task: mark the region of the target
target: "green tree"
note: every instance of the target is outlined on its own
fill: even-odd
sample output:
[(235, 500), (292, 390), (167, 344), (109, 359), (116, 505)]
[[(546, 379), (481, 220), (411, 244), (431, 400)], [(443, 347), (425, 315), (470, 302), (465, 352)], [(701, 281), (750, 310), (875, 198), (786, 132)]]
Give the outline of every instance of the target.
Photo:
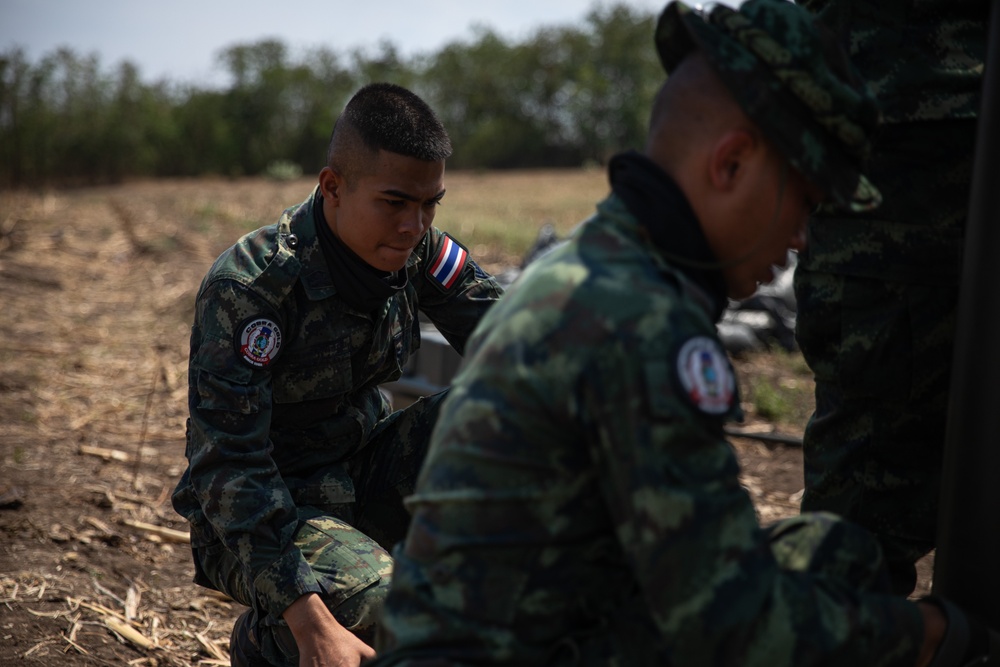
[(651, 44), (655, 18), (621, 4), (592, 10), (583, 27), (566, 26), (541, 29), (520, 43), (509, 43), (489, 29), (479, 27), (472, 42), (452, 42), (430, 58), (422, 71), (421, 84), (452, 134), (455, 146), (454, 164), (458, 167), (496, 168), (542, 166), (576, 166), (590, 161), (604, 162), (613, 152), (641, 145), (645, 135), (649, 107), (663, 74)]
[(27, 163), (26, 146), (30, 143), (29, 128), (26, 119), (30, 115), (29, 102), (27, 91), (32, 73), (31, 65), (26, 60), (23, 49), (16, 48), (0, 55), (0, 185), (18, 186), (30, 177), (30, 168)]
[(571, 77), (572, 90), (567, 93), (568, 111), (574, 122), (573, 133), (585, 147), (589, 158), (603, 162), (613, 153), (623, 149), (641, 147), (645, 139), (649, 111), (657, 88), (665, 78), (652, 44), (652, 37), (655, 25), (654, 17), (637, 11), (623, 4), (594, 9), (587, 17), (587, 31), (584, 39), (567, 40), (567, 60), (577, 65)]
[(290, 90), (286, 100), (289, 140), (282, 157), (295, 163), (306, 173), (317, 173), (325, 164), (326, 150), (334, 124), (341, 110), (358, 85), (358, 75), (342, 65), (339, 56), (327, 49), (318, 49), (307, 53), (305, 61), (296, 67), (291, 74)]
[(395, 82), (417, 91), (437, 110), (452, 136), (455, 152), (450, 165), (460, 168), (500, 168), (577, 165), (605, 161), (613, 152), (641, 145), (653, 96), (663, 77), (652, 43), (654, 17), (620, 4), (595, 8), (581, 25), (546, 27), (519, 41), (508, 40), (486, 27), (476, 27), (470, 40), (452, 42), (436, 52), (405, 59), (390, 41), (342, 55), (327, 49), (311, 50), (299, 62), (291, 59), (286, 45), (274, 39), (226, 47), (217, 57), (232, 78), (228, 87), (220, 90), (195, 86), (173, 87), (167, 82), (146, 85), (135, 66), (125, 61), (106, 73), (95, 55), (81, 56), (62, 48), (31, 64), (19, 48), (0, 53), (0, 185), (111, 181), (149, 175), (261, 174), (275, 161), (293, 161), (307, 174), (321, 168), (332, 126), (347, 100), (361, 85), (376, 81)]
[(224, 95), (223, 115), (230, 127), (229, 138), (233, 143), (231, 150), (236, 156), (236, 161), (229, 166), (232, 175), (261, 173), (278, 152), (277, 148), (284, 139), (285, 123), (282, 97), (288, 84), (287, 48), (280, 41), (268, 39), (252, 44), (230, 46), (219, 56), (233, 78), (233, 85)]
[(227, 100), (225, 92), (187, 87), (179, 96), (179, 100), (171, 107), (170, 118), (155, 135), (158, 152), (156, 174), (163, 176), (196, 176), (228, 174), (239, 159), (235, 141), (231, 138), (232, 124), (227, 118), (225, 112)]
[(444, 47), (428, 64), (422, 75), (422, 88), (451, 134), (454, 151), (452, 162), (456, 168), (503, 168), (530, 164), (532, 156), (545, 150), (546, 133), (544, 126), (532, 112), (530, 105), (522, 105), (532, 75), (523, 67), (530, 59), (520, 53), (521, 47), (509, 45), (492, 30), (480, 27), (476, 32), (476, 40), (471, 43), (454, 42)]

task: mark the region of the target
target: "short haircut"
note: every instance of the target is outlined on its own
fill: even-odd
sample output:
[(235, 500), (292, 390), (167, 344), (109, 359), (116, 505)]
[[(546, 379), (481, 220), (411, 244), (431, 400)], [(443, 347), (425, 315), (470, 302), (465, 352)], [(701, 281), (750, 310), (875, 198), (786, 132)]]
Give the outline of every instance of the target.
[(701, 52), (693, 51), (681, 60), (656, 94), (651, 111), (646, 151), (657, 150), (661, 158), (672, 165), (683, 159), (699, 146), (699, 142), (713, 141), (720, 132), (736, 124), (741, 124), (763, 136), (753, 121), (748, 118)]
[(342, 175), (348, 182), (369, 169), (372, 159), (382, 150), (430, 162), (448, 159), (452, 151), (447, 131), (435, 113), (419, 96), (400, 86), (388, 83), (373, 83), (363, 87), (351, 98), (334, 127), (327, 153), (327, 165)]

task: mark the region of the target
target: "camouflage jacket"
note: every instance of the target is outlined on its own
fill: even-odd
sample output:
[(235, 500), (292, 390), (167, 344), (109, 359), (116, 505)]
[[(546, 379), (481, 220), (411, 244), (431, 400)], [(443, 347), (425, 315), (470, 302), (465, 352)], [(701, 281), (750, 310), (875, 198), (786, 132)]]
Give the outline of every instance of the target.
[(820, 18), (848, 43), (849, 56), (880, 102), (884, 122), (891, 123), (910, 121), (975, 118), (979, 110), (990, 0), (903, 0), (895, 2), (872, 2), (868, 0), (800, 0), (800, 4), (819, 14)]
[(487, 315), (472, 338), (466, 362), (442, 411), (415, 493), (407, 500), (413, 519), (405, 542), (395, 550), (394, 580), (385, 615), (386, 646), (378, 665), (407, 664), (560, 664), (575, 651), (579, 664), (664, 665), (877, 665), (885, 654), (912, 663), (922, 629), (915, 607), (900, 599), (862, 594), (844, 582), (779, 569), (751, 501), (738, 479), (739, 465), (722, 427), (739, 409), (733, 371), (716, 335), (712, 300), (659, 252), (617, 196), (612, 194), (566, 245), (533, 263)]
[(268, 611), (278, 615), (302, 593), (319, 590), (299, 551), (291, 546), (298, 505), (308, 505), (326, 512), (354, 500), (354, 488), (345, 463), (365, 442), (376, 422), (387, 415), (389, 409), (377, 386), (399, 378), (407, 359), (420, 345), (418, 310), (426, 314), (459, 353), (483, 313), (502, 294), (499, 285), (466, 256), (456, 281), (446, 290), (430, 279), (430, 263), (450, 237), (431, 227), (407, 263), (408, 283), (376, 313), (357, 312), (338, 297), (317, 237), (313, 206), (315, 191), (308, 200), (285, 211), (277, 223), (246, 235), (218, 258), (203, 281), (197, 296), (189, 364), (189, 418), (186, 455), (190, 463), (173, 495), (174, 508), (192, 523), (192, 547), (203, 546), (217, 539), (239, 557)]

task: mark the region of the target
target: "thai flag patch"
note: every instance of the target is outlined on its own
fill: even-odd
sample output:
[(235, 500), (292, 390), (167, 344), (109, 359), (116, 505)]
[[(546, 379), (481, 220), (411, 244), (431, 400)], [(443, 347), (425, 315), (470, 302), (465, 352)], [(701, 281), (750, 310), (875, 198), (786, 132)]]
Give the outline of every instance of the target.
[(442, 288), (448, 290), (454, 285), (465, 264), (468, 252), (445, 232), (442, 236), (442, 241), (435, 258), (431, 263), (427, 274)]

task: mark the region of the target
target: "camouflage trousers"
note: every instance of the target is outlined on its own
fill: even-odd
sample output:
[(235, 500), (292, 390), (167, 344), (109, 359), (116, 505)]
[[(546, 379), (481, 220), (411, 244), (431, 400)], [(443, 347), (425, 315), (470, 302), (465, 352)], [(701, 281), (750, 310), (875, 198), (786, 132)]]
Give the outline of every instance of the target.
[[(401, 500), (413, 490), (445, 392), (419, 400), (405, 409), (396, 411), (376, 425), (366, 445), (350, 463), (355, 489), (355, 502), (326, 513), (311, 507), (298, 507), (299, 524), (294, 540), (324, 590), (321, 596), (338, 622), (370, 645), (374, 645), (377, 626), (390, 585), (392, 569), (391, 547), (405, 537), (410, 518)], [(198, 578), (252, 609), (249, 616), (250, 631), (247, 639), (254, 645), (243, 649), (244, 654), (258, 654), (273, 666), (298, 666), (298, 649), (288, 626), (280, 616), (269, 614), (258, 604), (253, 585), (237, 557), (219, 542), (193, 550)]]
[(852, 216), (820, 215), (809, 222), (808, 245), (796, 269), (797, 341), (816, 378), (816, 407), (804, 436), (805, 491), (801, 510), (835, 512), (865, 527), (880, 539), (893, 580), (893, 591), (906, 596), (917, 581), (914, 563), (935, 546), (938, 499), (965, 223), (971, 177), (975, 121), (938, 121), (885, 126), (878, 137), (868, 175), (884, 195), (884, 205), (874, 212)]

